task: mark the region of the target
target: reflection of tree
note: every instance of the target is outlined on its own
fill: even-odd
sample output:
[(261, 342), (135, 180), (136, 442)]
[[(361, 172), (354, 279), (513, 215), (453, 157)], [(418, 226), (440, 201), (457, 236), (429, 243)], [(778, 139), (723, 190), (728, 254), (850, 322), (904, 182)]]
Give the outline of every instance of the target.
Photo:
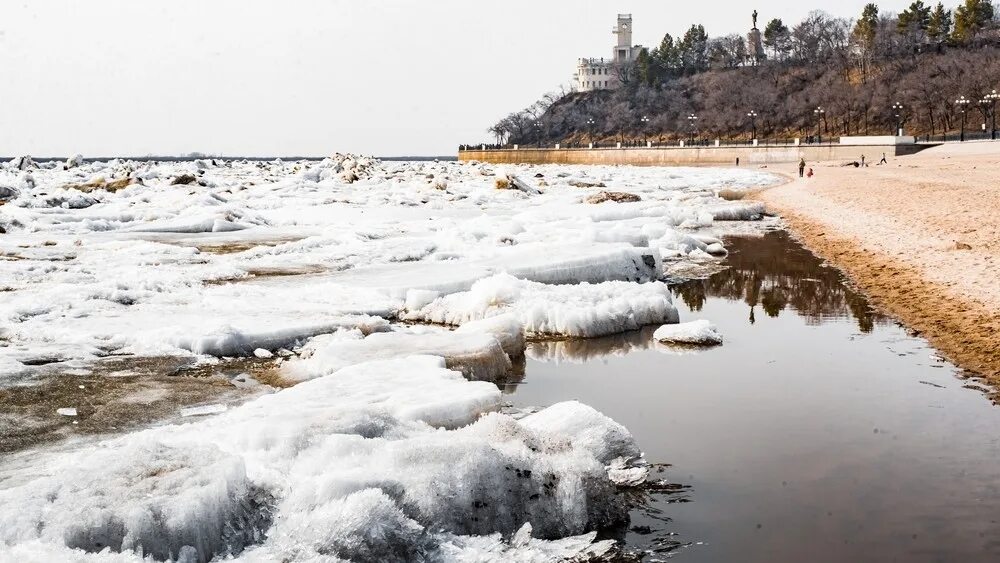
[(727, 241), (729, 268), (704, 280), (694, 280), (674, 287), (674, 292), (694, 311), (701, 310), (708, 296), (745, 301), (750, 307), (750, 323), (754, 322), (754, 307), (759, 304), (768, 316), (777, 317), (781, 311), (789, 307), (797, 311), (811, 323), (819, 323), (831, 317), (853, 317), (862, 332), (871, 332), (876, 322), (886, 322), (885, 318), (872, 311), (866, 299), (846, 285), (839, 271), (826, 265), (818, 258), (795, 242), (785, 232), (773, 232), (758, 238), (732, 238)]

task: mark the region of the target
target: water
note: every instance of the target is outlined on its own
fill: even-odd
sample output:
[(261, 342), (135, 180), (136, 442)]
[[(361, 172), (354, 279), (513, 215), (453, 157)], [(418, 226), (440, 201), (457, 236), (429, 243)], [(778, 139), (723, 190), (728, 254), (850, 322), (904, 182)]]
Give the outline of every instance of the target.
[(646, 561), (670, 558), (687, 562), (1000, 561), (1000, 411), (966, 383), (958, 369), (936, 357), (932, 348), (889, 319), (873, 313), (863, 297), (846, 286), (840, 276), (779, 231), (760, 239), (730, 239), (730, 269), (703, 281), (688, 283), (676, 289), (682, 320), (706, 318), (718, 324), (726, 344), (708, 350), (674, 349), (650, 342), (651, 330), (596, 341), (532, 343), (523, 382), (507, 392), (514, 406), (543, 406), (571, 398), (587, 403), (631, 429), (651, 462), (671, 464), (656, 476), (677, 486), (652, 496), (649, 506), (632, 511), (632, 529), (624, 536), (630, 546), (651, 551)]

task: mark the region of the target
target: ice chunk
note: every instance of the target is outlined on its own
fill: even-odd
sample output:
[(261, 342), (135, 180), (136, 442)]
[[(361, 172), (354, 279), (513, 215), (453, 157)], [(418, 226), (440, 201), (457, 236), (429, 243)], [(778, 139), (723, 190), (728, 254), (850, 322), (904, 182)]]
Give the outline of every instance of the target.
[(181, 416), (185, 417), (198, 416), (202, 416), (227, 412), (228, 408), (225, 404), (210, 404), (212, 405), (207, 405), (192, 407), (181, 409)]
[(677, 324), (667, 324), (657, 329), (653, 335), (653, 339), (664, 342), (683, 344), (708, 345), (717, 345), (722, 343), (723, 339), (716, 326), (709, 321), (703, 319)]
[(710, 211), (714, 220), (721, 221), (749, 221), (758, 220), (765, 214), (765, 205), (760, 202), (740, 202), (713, 206)]
[(458, 334), (475, 333), (486, 333), (492, 335), (499, 343), (511, 359), (523, 356), (525, 351), (525, 339), (523, 327), (517, 316), (512, 314), (499, 315), (465, 323), (460, 326), (454, 332)]
[(517, 316), (527, 334), (584, 337), (598, 336), (638, 329), (644, 325), (676, 322), (677, 314), (668, 287), (660, 282), (637, 284), (622, 282), (607, 282), (598, 284), (550, 285), (521, 280), (505, 273), (476, 282), (469, 291), (444, 296), (415, 311), (407, 311), (403, 317), (445, 324), (458, 325), (507, 313)]
[(417, 308), (433, 296), (434, 292), (445, 294), (469, 290), (475, 282), (501, 272), (523, 279), (550, 284), (598, 283), (611, 280), (643, 282), (660, 279), (661, 265), (659, 253), (649, 248), (638, 248), (622, 243), (549, 243), (534, 242), (493, 249), (486, 255), (474, 260), (408, 261), (401, 263), (381, 264), (334, 273), (322, 278), (334, 284), (377, 289), (395, 298), (412, 301), (406, 308)]
[(266, 349), (262, 348), (258, 348), (254, 350), (253, 355), (258, 358), (264, 359), (273, 357), (273, 353)]
[(0, 542), (6, 545), (36, 539), (90, 552), (142, 550), (145, 555), (164, 561), (189, 544), (206, 560), (214, 554), (238, 553), (248, 544), (257, 543), (270, 523), (270, 496), (257, 488), (248, 480), (242, 459), (211, 446), (190, 444), (180, 447), (138, 441), (116, 442), (113, 446), (90, 451), (87, 456), (69, 455), (51, 462), (45, 476), (35, 479), (30, 487), (18, 487), (0, 492), (3, 506), (18, 510), (0, 510)]
[(195, 353), (216, 356), (250, 356), (256, 349), (275, 350), (292, 345), (315, 335), (358, 328), (367, 333), (388, 329), (388, 322), (378, 317), (360, 316), (342, 316), (323, 323), (295, 325), (258, 332), (245, 331), (229, 326), (222, 326), (203, 334), (176, 336), (172, 338), (172, 345)]
[(389, 332), (372, 334), (362, 340), (327, 339), (317, 338), (310, 342), (303, 352), (304, 359), (290, 361), (283, 366), (283, 373), (293, 379), (308, 379), (331, 373), (345, 367), (369, 361), (419, 355), (430, 355), (443, 357), (448, 368), (458, 370), (471, 380), (499, 381), (511, 370), (511, 362), (497, 338), (485, 331), (467, 332), (462, 333), (444, 332), (418, 334), (403, 332)]
[(73, 417), (77, 416), (77, 408), (66, 407), (68, 408), (58, 408), (56, 411), (58, 415)]
[(78, 154), (68, 158), (63, 167), (68, 170), (69, 169), (78, 167), (82, 165), (84, 161), (82, 155)]
[(523, 426), (557, 439), (563, 439), (580, 448), (588, 450), (596, 459), (609, 466), (614, 462), (622, 463), (618, 460), (639, 460), (643, 457), (630, 432), (623, 426), (592, 408), (576, 401), (565, 401), (525, 417), (520, 421)]

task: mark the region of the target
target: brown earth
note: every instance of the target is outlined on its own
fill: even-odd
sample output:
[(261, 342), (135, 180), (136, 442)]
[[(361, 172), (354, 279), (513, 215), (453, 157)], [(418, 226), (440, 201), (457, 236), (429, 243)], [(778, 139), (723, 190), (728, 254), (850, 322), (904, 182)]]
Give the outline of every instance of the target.
[(753, 195), (785, 218), (794, 232), (812, 250), (841, 269), (880, 307), (928, 340), (950, 361), (1000, 386), (1000, 143), (983, 142), (936, 147), (915, 155), (893, 158), (885, 165), (874, 164), (882, 157), (881, 151), (866, 154), (867, 168), (844, 167), (842, 162), (809, 163), (816, 173), (813, 178), (797, 179)]

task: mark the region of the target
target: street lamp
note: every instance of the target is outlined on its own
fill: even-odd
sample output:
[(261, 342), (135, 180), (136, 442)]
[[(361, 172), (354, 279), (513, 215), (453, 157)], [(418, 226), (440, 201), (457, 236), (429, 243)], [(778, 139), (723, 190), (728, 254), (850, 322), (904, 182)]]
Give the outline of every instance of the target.
[(904, 106), (898, 102), (891, 106), (895, 116), (895, 135), (901, 136), (902, 132), (902, 124), (901, 117)]
[(819, 106), (813, 110), (816, 117), (817, 129), (817, 143), (821, 144), (822, 140), (821, 135), (821, 124), (822, 118), (825, 113), (825, 109)]
[(989, 107), (989, 111), (991, 123), (991, 140), (995, 140), (997, 131), (996, 126), (996, 103), (1000, 96), (995, 89), (984, 96), (980, 103)]
[(961, 123), (960, 142), (964, 142), (965, 138), (965, 131), (967, 114), (966, 113), (968, 105), (972, 102), (968, 99), (963, 96), (962, 96), (954, 102), (959, 108), (961, 112), (962, 116)]
[(586, 121), (590, 138), (591, 145), (593, 145), (594, 139), (594, 126), (596, 122), (593, 118), (588, 118)]
[(644, 138), (644, 144), (648, 144), (648, 135), (647, 126), (651, 119), (647, 116), (643, 116), (640, 120), (642, 123), (642, 130)]
[(540, 121), (536, 120), (533, 123), (536, 130), (536, 146), (541, 149), (543, 139), (542, 138), (542, 125)]
[(687, 116), (691, 131), (691, 143), (693, 146), (695, 139), (695, 132), (696, 132), (698, 116), (692, 113)]
[(758, 117), (758, 113), (754, 110), (750, 110), (747, 114), (751, 121), (752, 130), (751, 143), (755, 140), (757, 136), (756, 129), (756, 118)]

